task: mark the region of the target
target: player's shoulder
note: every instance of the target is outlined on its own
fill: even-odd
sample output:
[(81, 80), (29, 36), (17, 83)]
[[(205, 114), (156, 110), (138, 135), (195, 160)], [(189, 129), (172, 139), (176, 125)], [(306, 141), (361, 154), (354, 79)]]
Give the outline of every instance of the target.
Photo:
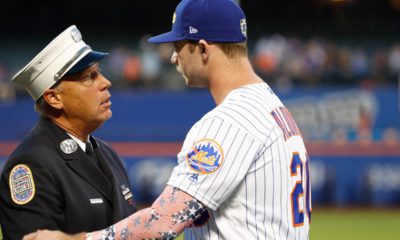
[(245, 85), (234, 90), (229, 93), (226, 98), (220, 106), (215, 110), (225, 110), (229, 109), (236, 110), (237, 113), (250, 112), (260, 113), (262, 114), (270, 111), (272, 107), (276, 102), (277, 98), (274, 93), (269, 86), (265, 83), (257, 83), (255, 84)]
[(271, 131), (275, 126), (273, 119), (269, 117), (275, 98), (272, 91), (266, 83), (245, 85), (230, 92), (222, 103), (208, 113), (200, 120), (200, 124), (220, 122), (220, 125), (229, 125), (245, 131), (249, 134), (254, 136), (259, 139), (264, 139), (267, 133)]

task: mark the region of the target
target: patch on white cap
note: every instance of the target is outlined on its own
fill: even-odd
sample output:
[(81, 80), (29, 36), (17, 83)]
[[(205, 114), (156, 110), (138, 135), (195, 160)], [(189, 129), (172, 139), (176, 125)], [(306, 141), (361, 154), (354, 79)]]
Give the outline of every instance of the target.
[(82, 36), (80, 32), (77, 28), (71, 30), (71, 35), (74, 41), (77, 42), (81, 41), (82, 40)]

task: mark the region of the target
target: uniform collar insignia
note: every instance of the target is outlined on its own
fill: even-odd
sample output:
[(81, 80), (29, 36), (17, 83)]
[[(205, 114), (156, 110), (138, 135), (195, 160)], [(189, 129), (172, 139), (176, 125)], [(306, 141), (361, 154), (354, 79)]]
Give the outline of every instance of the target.
[(78, 148), (78, 144), (72, 139), (66, 139), (60, 143), (60, 147), (62, 151), (66, 154), (70, 154), (76, 152)]

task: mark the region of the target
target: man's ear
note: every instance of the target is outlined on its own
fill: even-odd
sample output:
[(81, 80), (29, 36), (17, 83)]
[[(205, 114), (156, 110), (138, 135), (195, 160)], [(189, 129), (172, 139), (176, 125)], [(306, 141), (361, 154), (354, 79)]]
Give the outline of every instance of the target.
[(202, 56), (202, 57), (203, 60), (207, 60), (209, 56), (210, 52), (210, 47), (209, 45), (205, 40), (201, 39), (198, 43), (199, 49)]
[(62, 109), (63, 107), (62, 96), (58, 90), (54, 89), (49, 89), (45, 91), (43, 95), (44, 100), (51, 106), (56, 109)]

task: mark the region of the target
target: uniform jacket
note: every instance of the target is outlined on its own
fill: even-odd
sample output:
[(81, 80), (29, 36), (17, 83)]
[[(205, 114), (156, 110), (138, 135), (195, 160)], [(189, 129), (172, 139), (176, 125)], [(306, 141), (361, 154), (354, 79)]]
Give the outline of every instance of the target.
[[(71, 233), (96, 230), (104, 228), (128, 216), (136, 211), (134, 205), (129, 183), (124, 167), (119, 158), (105, 141), (90, 137), (98, 162), (97, 166), (78, 145), (74, 151), (66, 150), (64, 141), (71, 138), (63, 130), (48, 119), (42, 118), (12, 154), (4, 167), (0, 181), (0, 222), (5, 239), (20, 239), (24, 234), (41, 229), (56, 229)], [(22, 200), (23, 204), (17, 204), (14, 199)], [(18, 172), (18, 165), (23, 166)], [(10, 190), (10, 183), (15, 187)], [(26, 169), (30, 169), (31, 177), (29, 173)]]

